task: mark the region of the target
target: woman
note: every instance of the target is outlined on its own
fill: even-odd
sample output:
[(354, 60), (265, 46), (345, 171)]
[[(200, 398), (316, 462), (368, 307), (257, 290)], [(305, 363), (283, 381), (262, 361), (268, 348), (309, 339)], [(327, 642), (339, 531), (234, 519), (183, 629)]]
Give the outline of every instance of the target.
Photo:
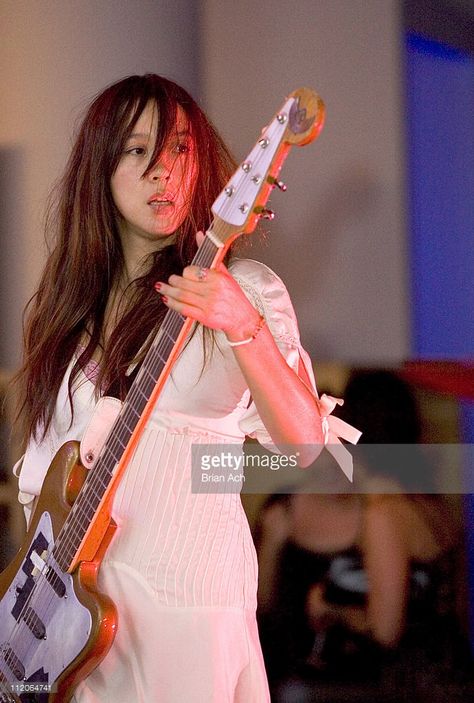
[(76, 690), (76, 703), (111, 701), (261, 703), (269, 698), (256, 627), (256, 562), (251, 537), (238, 495), (200, 495), (190, 492), (191, 445), (242, 441), (246, 434), (277, 445), (299, 445), (301, 464), (309, 463), (323, 440), (319, 408), (299, 342), (296, 320), (284, 284), (266, 267), (250, 260), (236, 260), (211, 271), (189, 265), (197, 248), (196, 233), (210, 225), (212, 203), (235, 167), (226, 147), (196, 103), (177, 85), (157, 75), (131, 76), (106, 89), (90, 104), (60, 188), (57, 207), (48, 223), (56, 225), (56, 239), (33, 303), (26, 328), (24, 365), (20, 373), (22, 412), (28, 443), (20, 474), (20, 499), (30, 510), (54, 453), (66, 440), (83, 438), (99, 397), (106, 394), (125, 398), (131, 370), (139, 365), (169, 308), (199, 322), (191, 334), (160, 397), (116, 494), (112, 515), (120, 527), (101, 565), (100, 588), (114, 600), (119, 613), (119, 630), (108, 656)]
[[(270, 680), (275, 682), (275, 701), (286, 701), (290, 689), (298, 688), (298, 701), (317, 700), (333, 702), (359, 700), (361, 683), (374, 686), (364, 694), (375, 700), (387, 700), (395, 679), (399, 700), (417, 700), (415, 687), (423, 682), (424, 665), (430, 665), (433, 684), (435, 664), (450, 672), (452, 653), (463, 649), (454, 611), (452, 570), (460, 535), (452, 504), (443, 496), (435, 494), (433, 468), (416, 450), (420, 437), (420, 425), (415, 398), (406, 383), (394, 373), (382, 370), (354, 371), (345, 390), (345, 404), (339, 415), (362, 430), (362, 444), (357, 456), (355, 493), (349, 493), (341, 486), (340, 494), (301, 494), (289, 496), (272, 496), (262, 510), (260, 521), (259, 558), (260, 571), (259, 604), (263, 648)], [(403, 454), (393, 445), (403, 445)], [(292, 681), (295, 671), (302, 676)]]

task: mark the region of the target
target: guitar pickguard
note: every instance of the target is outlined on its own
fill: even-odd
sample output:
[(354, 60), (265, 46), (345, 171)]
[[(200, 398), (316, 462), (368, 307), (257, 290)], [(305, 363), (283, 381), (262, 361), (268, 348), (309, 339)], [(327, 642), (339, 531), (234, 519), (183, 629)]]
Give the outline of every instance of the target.
[(88, 609), (80, 602), (75, 593), (73, 577), (68, 573), (63, 573), (52, 555), (54, 540), (51, 516), (44, 511), (40, 518), (25, 557), (0, 604), (0, 703), (20, 700), (25, 703), (31, 701), (47, 701), (49, 692), (54, 689), (55, 682), (86, 645), (92, 631), (92, 618)]

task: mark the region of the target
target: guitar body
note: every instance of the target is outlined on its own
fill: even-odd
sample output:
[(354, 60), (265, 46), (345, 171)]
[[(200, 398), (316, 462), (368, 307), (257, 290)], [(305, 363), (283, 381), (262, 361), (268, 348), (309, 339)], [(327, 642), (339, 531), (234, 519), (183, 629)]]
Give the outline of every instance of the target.
[(68, 442), (60, 448), (49, 469), (25, 539), (15, 559), (0, 576), (0, 703), (66, 703), (71, 699), (74, 689), (99, 663), (107, 653), (113, 641), (117, 626), (117, 613), (114, 605), (108, 597), (98, 592), (97, 579), (101, 561), (116, 527), (112, 520), (94, 559), (88, 562), (82, 561), (73, 574), (62, 571), (51, 552), (57, 536), (63, 525), (79, 492), (88, 471), (80, 464), (78, 442)]

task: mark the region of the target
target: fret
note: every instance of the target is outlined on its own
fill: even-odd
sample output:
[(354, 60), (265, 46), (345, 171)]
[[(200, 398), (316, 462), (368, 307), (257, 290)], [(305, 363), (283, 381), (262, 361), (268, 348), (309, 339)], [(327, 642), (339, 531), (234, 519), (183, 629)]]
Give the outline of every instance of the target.
[(99, 503), (103, 493), (104, 492), (97, 492), (95, 487), (94, 485), (90, 485), (88, 488), (88, 493), (92, 493), (93, 496), (98, 498)]
[(79, 504), (74, 516), (74, 522), (80, 522), (84, 516), (86, 516), (90, 513), (93, 518), (94, 513), (98, 506), (100, 502), (101, 496), (95, 493), (94, 497), (94, 501), (90, 500), (91, 496), (88, 496), (88, 501), (83, 501)]
[(176, 340), (175, 339), (174, 334), (172, 334), (172, 332), (168, 330), (164, 330), (164, 332), (168, 337), (173, 344)]
[(126, 419), (125, 416), (122, 418), (122, 422), (126, 429), (129, 435), (131, 435), (133, 431), (134, 428), (133, 425), (131, 426), (128, 424)]
[(147, 397), (146, 395), (143, 391), (142, 389), (137, 387), (134, 391), (135, 394), (140, 394), (145, 401), (145, 405), (147, 401)]
[[(150, 357), (147, 359), (146, 368), (149, 368), (152, 375), (156, 377), (157, 369), (161, 369), (165, 364), (169, 356), (169, 354), (174, 344), (165, 341), (167, 340), (160, 340), (160, 347), (155, 350), (152, 348)], [(177, 336), (176, 334), (173, 336)]]
[[(123, 452), (127, 444), (128, 440), (124, 441), (117, 437), (113, 437), (113, 445), (110, 446), (110, 454), (113, 460), (113, 466), (117, 464), (120, 459)], [(110, 479), (113, 474), (113, 467), (111, 467), (109, 471), (108, 471)]]
[(87, 524), (91, 521), (100, 502), (98, 499), (95, 504), (90, 503), (86, 506), (85, 507), (82, 517), (85, 517), (87, 520)]
[(150, 378), (155, 382), (157, 381), (152, 373), (151, 369), (145, 368), (144, 369), (144, 373), (146, 373), (149, 377)]
[(153, 351), (153, 356), (159, 358), (157, 359), (163, 366), (165, 365), (167, 360), (167, 356), (164, 354), (159, 351), (161, 350), (156, 349), (154, 350)]
[(99, 476), (94, 476), (87, 484), (87, 492), (83, 495), (81, 494), (74, 504), (74, 508), (77, 505), (76, 513), (83, 509), (83, 506), (93, 501), (97, 504), (101, 501), (108, 483), (103, 482)]
[(86, 485), (93, 481), (99, 481), (106, 487), (108, 480), (106, 475), (111, 473), (113, 466), (116, 461), (114, 454), (111, 450), (111, 442), (107, 442), (104, 446), (98, 458), (93, 470), (89, 474), (86, 480)]
[(133, 406), (139, 418), (143, 409), (148, 401), (150, 394), (156, 384), (149, 378), (148, 379), (144, 379), (140, 379), (141, 383), (139, 388), (136, 389), (136, 393), (134, 393)]
[(168, 359), (169, 354), (183, 325), (180, 321), (176, 321), (164, 328), (156, 347), (152, 347), (150, 351), (150, 356), (146, 360), (146, 365), (155, 365), (157, 361), (162, 363), (164, 365)]
[(95, 467), (94, 471), (100, 469), (102, 479), (106, 485), (113, 474), (114, 468), (120, 458), (122, 452), (130, 437), (130, 433), (128, 431), (125, 436), (123, 432), (121, 437), (115, 436), (109, 440), (109, 445), (107, 449), (107, 457), (103, 464), (99, 467)]
[(126, 416), (128, 421), (130, 413), (134, 414), (134, 418), (130, 418), (132, 429), (134, 428), (140, 416), (135, 407), (132, 401), (132, 397), (135, 391), (136, 390), (130, 390), (126, 400), (124, 402), (123, 407), (121, 413), (122, 419)]
[[(132, 426), (132, 432), (121, 422), (120, 426), (115, 429), (109, 440), (110, 444), (111, 454), (115, 464), (120, 459), (122, 451), (127, 445), (136, 423), (134, 423), (133, 417), (130, 415), (129, 421)], [(117, 457), (117, 449), (121, 453)], [(113, 466), (112, 464), (111, 470), (113, 470)]]
[[(128, 413), (127, 418), (131, 426), (131, 428), (127, 426), (123, 420), (122, 421), (120, 426), (115, 430), (111, 436), (110, 443), (117, 441), (121, 444), (125, 443), (126, 444), (135, 426), (134, 418), (131, 413)], [(113, 455), (116, 460), (116, 455), (114, 451)]]
[(93, 482), (97, 483), (97, 482), (101, 483), (104, 489), (107, 487), (110, 477), (112, 474), (114, 465), (116, 464), (116, 458), (109, 445), (102, 451), (93, 470), (88, 477), (87, 481), (89, 486)]

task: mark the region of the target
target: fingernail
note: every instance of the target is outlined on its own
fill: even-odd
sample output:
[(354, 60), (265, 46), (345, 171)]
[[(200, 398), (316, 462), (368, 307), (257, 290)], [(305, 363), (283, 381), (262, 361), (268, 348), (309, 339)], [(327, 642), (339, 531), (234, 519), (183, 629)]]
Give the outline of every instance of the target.
[(161, 295), (163, 303), (167, 304), (168, 302), (168, 297), (163, 295), (162, 297)]
[(154, 285), (155, 290), (160, 291), (162, 287), (162, 283), (158, 282), (157, 281)]

